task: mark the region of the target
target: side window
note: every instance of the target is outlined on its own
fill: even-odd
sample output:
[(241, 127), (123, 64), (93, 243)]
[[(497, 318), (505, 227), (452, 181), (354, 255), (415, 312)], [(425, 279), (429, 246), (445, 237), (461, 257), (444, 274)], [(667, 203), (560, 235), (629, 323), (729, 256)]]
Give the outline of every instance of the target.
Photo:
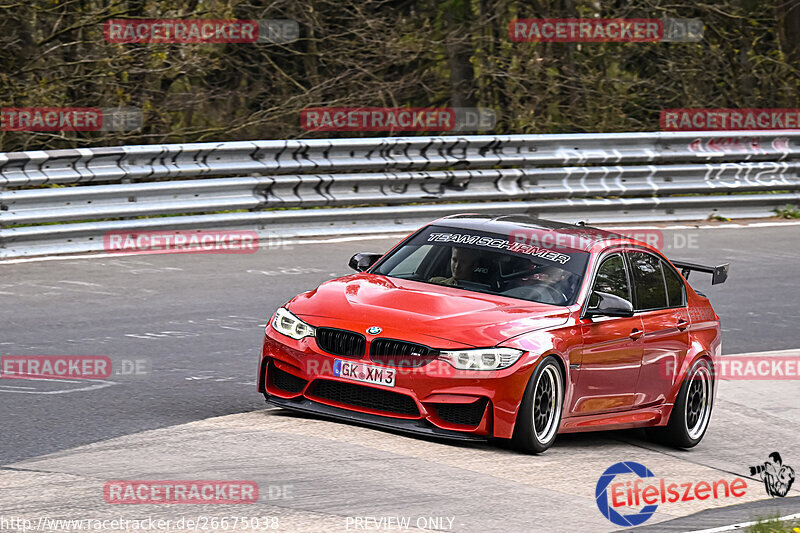
[[(603, 260), (598, 270), (593, 289), (593, 291), (605, 292), (625, 299), (631, 301), (629, 285), (624, 263), (621, 255), (614, 255)], [(596, 297), (590, 298), (589, 307), (596, 307), (598, 303)]]
[(668, 297), (668, 301), (669, 307), (681, 307), (685, 305), (684, 292), (684, 285), (677, 273), (666, 264), (662, 264), (662, 269), (664, 274)]
[(628, 253), (632, 270), (634, 290), (637, 297), (637, 310), (648, 310), (668, 308), (667, 293), (661, 266), (661, 260), (650, 254), (639, 252)]

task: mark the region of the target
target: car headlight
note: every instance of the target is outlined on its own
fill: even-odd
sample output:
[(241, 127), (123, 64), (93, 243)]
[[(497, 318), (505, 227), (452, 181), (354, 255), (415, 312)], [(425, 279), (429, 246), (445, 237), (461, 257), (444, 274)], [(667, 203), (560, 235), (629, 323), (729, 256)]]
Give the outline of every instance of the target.
[(524, 351), (512, 348), (484, 348), (482, 349), (475, 349), (452, 351), (440, 351), (439, 355), (439, 359), (443, 360), (458, 369), (469, 370), (497, 370), (509, 367), (515, 363), (524, 352)]
[(279, 308), (276, 312), (272, 322), (272, 327), (278, 332), (297, 340), (311, 336), (315, 336), (315, 328), (301, 320), (285, 308)]

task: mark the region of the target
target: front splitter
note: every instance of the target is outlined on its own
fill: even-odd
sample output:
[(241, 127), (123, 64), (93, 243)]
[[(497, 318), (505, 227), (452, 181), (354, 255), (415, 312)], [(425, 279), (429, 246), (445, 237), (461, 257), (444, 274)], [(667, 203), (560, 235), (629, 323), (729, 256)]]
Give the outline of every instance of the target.
[(488, 437), (442, 429), (434, 426), (423, 420), (396, 419), (369, 414), (356, 412), (312, 401), (306, 398), (292, 399), (286, 399), (273, 396), (268, 396), (267, 402), (285, 409), (303, 413), (313, 414), (357, 424), (371, 426), (416, 435), (457, 441), (484, 442), (488, 441)]

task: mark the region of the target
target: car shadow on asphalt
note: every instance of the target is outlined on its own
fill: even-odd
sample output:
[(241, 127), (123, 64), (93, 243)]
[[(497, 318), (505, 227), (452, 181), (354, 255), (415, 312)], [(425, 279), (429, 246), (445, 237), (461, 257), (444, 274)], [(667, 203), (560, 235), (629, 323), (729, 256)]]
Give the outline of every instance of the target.
[[(339, 419), (310, 413), (304, 413), (277, 408), (263, 410), (266, 415), (309, 420), (329, 421), (345, 425), (354, 426), (413, 439), (455, 447), (479, 450), (493, 450), (498, 452), (519, 453), (510, 439), (490, 438), (483, 441), (468, 441), (418, 434), (390, 428), (378, 427), (369, 424), (356, 421)], [(614, 446), (621, 444), (626, 444), (655, 451), (680, 451), (661, 446), (649, 440), (643, 429), (628, 429), (624, 430), (601, 431), (559, 434), (551, 450), (567, 450), (571, 448)]]

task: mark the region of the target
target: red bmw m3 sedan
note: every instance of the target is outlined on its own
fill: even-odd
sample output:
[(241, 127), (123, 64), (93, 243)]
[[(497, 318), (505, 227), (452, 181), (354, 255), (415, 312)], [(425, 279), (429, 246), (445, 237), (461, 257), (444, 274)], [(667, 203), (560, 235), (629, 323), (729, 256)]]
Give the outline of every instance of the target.
[(645, 427), (653, 438), (675, 447), (692, 448), (702, 439), (708, 426), (716, 392), (715, 369), (721, 350), (719, 318), (706, 297), (692, 289), (686, 280), (691, 270), (712, 274), (712, 284), (726, 281), (728, 265), (712, 267), (669, 260), (648, 244), (607, 231), (524, 216), (465, 215), (441, 218), (414, 232), (385, 254), (358, 253), (349, 262), (357, 273), (329, 281), (297, 296), (276, 311), (266, 327), (258, 372), (258, 387), (269, 403), (288, 409), (428, 436), (470, 440), (494, 438), (511, 439), (518, 449), (532, 454), (551, 447), (558, 433)]

